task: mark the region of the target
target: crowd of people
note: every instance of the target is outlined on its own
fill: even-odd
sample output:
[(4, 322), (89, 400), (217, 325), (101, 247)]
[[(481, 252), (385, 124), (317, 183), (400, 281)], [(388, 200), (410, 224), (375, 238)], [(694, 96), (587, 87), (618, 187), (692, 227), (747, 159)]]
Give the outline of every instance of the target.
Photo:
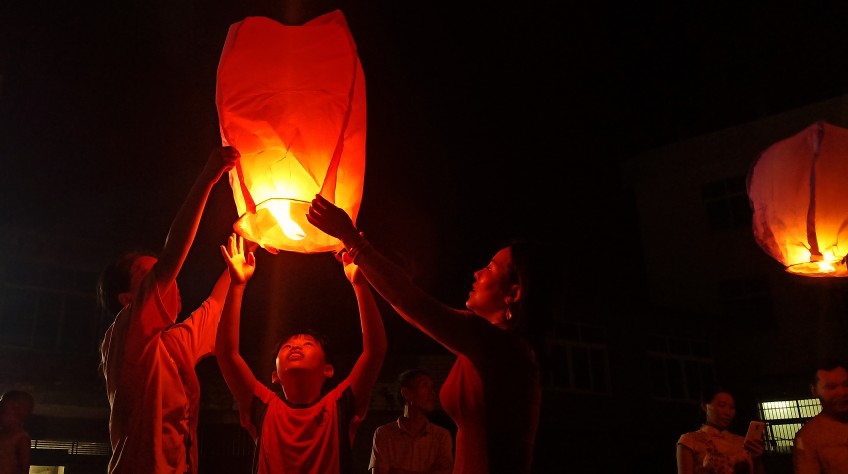
[[(305, 217), (311, 225), (339, 241), (341, 248), (334, 255), (356, 298), (363, 348), (349, 372), (331, 384), (336, 374), (328, 339), (314, 328), (300, 327), (280, 335), (272, 354), (274, 365), (270, 386), (250, 368), (240, 349), (242, 308), (248, 285), (255, 275), (259, 245), (234, 232), (220, 245), (222, 271), (205, 300), (184, 317), (177, 280), (193, 244), (212, 189), (237, 164), (241, 154), (231, 146), (214, 147), (172, 221), (160, 250), (127, 249), (103, 269), (97, 284), (98, 303), (113, 318), (100, 343), (100, 365), (109, 406), (110, 474), (137, 473), (201, 474), (198, 432), (202, 386), (194, 369), (203, 358), (214, 357), (237, 408), (240, 425), (255, 443), (251, 472), (265, 474), (344, 474), (358, 472), (351, 455), (386, 359), (389, 339), (378, 303), (379, 296), (402, 319), (455, 357), (451, 368), (438, 393), (432, 375), (417, 367), (400, 372), (396, 383), (403, 413), (372, 431), (369, 470), (371, 474), (529, 474), (535, 471), (534, 457), (541, 416), (545, 341), (563, 287), (562, 272), (542, 243), (529, 240), (507, 240), (473, 276), (473, 283), (462, 308), (443, 303), (417, 284), (403, 268), (367, 239), (347, 212), (320, 193), (313, 197)], [(680, 436), (676, 444), (677, 474), (766, 474), (764, 424), (755, 421), (746, 435), (729, 432), (736, 415), (735, 395), (726, 387), (712, 386), (702, 394), (700, 407), (705, 418), (701, 426)], [(810, 388), (823, 409), (797, 432), (793, 445), (793, 474), (848, 474), (848, 371), (842, 362), (830, 361), (816, 368)], [(13, 389), (0, 396), (0, 474), (29, 473), (32, 442), (24, 424), (34, 411), (34, 398), (27, 392)], [(453, 431), (430, 420), (438, 404), (449, 418)], [(292, 9), (286, 13), (300, 18), (306, 12)]]
[[(241, 425), (255, 443), (252, 473), (355, 473), (351, 452), (387, 354), (388, 338), (376, 297), (381, 297), (401, 318), (456, 356), (437, 399), (455, 429), (455, 433), (429, 420), (437, 404), (435, 384), (428, 372), (414, 367), (398, 376), (398, 393), (403, 404), (402, 414), (394, 421), (378, 426), (373, 432), (369, 470), (372, 474), (399, 473), (478, 473), (531, 474), (542, 403), (541, 362), (543, 334), (551, 318), (557, 286), (549, 258), (535, 242), (516, 241), (503, 245), (475, 275), (463, 309), (444, 305), (413, 282), (407, 272), (368, 241), (346, 212), (321, 195), (315, 195), (306, 216), (311, 224), (341, 242), (342, 249), (334, 254), (357, 299), (363, 349), (350, 371), (337, 384), (328, 384), (335, 374), (327, 339), (312, 328), (298, 328), (281, 336), (272, 354), (275, 364), (270, 387), (252, 372), (239, 351), (243, 296), (256, 268), (258, 245), (233, 232), (220, 247), (223, 271), (205, 301), (184, 318), (176, 280), (195, 238), (211, 189), (239, 160), (238, 150), (225, 146), (214, 148), (171, 224), (161, 252), (132, 249), (121, 254), (103, 270), (97, 288), (102, 308), (115, 316), (101, 342), (101, 367), (110, 408), (109, 431), (112, 454), (108, 464), (108, 473), (199, 473), (197, 422), (200, 415), (200, 383), (194, 369), (201, 358), (214, 357), (237, 405)], [(733, 392), (716, 385), (703, 394), (700, 406), (705, 419), (699, 429), (680, 435), (676, 451), (678, 474), (765, 474), (765, 442), (760, 429), (746, 436), (728, 431), (737, 413)], [(848, 474), (848, 370), (842, 362), (830, 361), (816, 368), (809, 390), (821, 401), (822, 410), (798, 431), (793, 446), (794, 474)], [(33, 411), (34, 400), (27, 392), (9, 391), (0, 398), (0, 474), (29, 472), (30, 438), (23, 424)]]
[[(300, 328), (282, 336), (274, 352), (273, 391), (253, 373), (239, 351), (242, 300), (256, 268), (259, 245), (233, 233), (220, 248), (225, 268), (203, 305), (178, 323), (181, 302), (175, 280), (193, 240), (211, 188), (240, 157), (231, 147), (215, 148), (172, 224), (160, 254), (134, 250), (120, 255), (103, 273), (98, 287), (102, 305), (116, 314), (102, 341), (102, 370), (107, 383), (112, 451), (108, 472), (199, 472), (197, 449), (199, 384), (193, 368), (201, 358), (214, 355), (238, 408), (241, 425), (255, 441), (253, 471), (259, 473), (353, 473), (351, 451), (387, 354), (387, 337), (375, 295), (384, 299), (397, 315), (455, 355), (455, 361), (439, 392), (440, 405), (455, 427), (455, 435), (428, 420), (437, 403), (433, 379), (420, 368), (403, 372), (397, 381), (404, 411), (397, 419), (374, 430), (369, 468), (372, 473), (531, 473), (542, 398), (540, 359), (542, 336), (553, 311), (554, 274), (541, 247), (524, 240), (503, 245), (476, 273), (464, 308), (453, 308), (438, 301), (414, 283), (406, 271), (364, 238), (348, 214), (321, 195), (316, 195), (307, 212), (308, 222), (341, 242), (342, 248), (335, 256), (351, 285), (358, 304), (363, 349), (350, 372), (337, 384), (326, 386), (335, 373), (325, 338), (311, 328)], [(746, 437), (727, 431), (736, 414), (735, 397), (726, 388), (714, 387), (702, 396), (703, 426), (680, 436), (677, 445), (678, 474), (765, 474), (763, 433)], [(796, 474), (844, 473), (848, 466), (848, 375), (844, 366), (834, 363), (817, 370), (811, 392), (822, 400), (823, 412), (798, 432), (794, 454)]]
[[(199, 473), (198, 430), (200, 383), (194, 369), (201, 359), (214, 356), (238, 409), (240, 423), (256, 444), (251, 473), (355, 473), (351, 451), (383, 366), (389, 339), (377, 301), (379, 295), (401, 318), (456, 356), (437, 396), (433, 377), (418, 367), (400, 373), (397, 384), (403, 411), (395, 421), (378, 426), (373, 432), (369, 470), (372, 474), (437, 473), (530, 474), (532, 468), (542, 403), (541, 360), (543, 335), (550, 319), (558, 282), (547, 254), (536, 243), (516, 240), (503, 246), (476, 272), (463, 309), (443, 304), (414, 283), (406, 271), (367, 240), (346, 212), (324, 197), (316, 194), (305, 216), (312, 225), (340, 241), (343, 249), (334, 254), (357, 299), (363, 349), (350, 371), (336, 384), (327, 383), (335, 376), (327, 339), (313, 328), (297, 328), (281, 336), (272, 354), (275, 364), (270, 387), (254, 374), (240, 353), (240, 330), (244, 293), (256, 270), (258, 245), (233, 232), (220, 247), (223, 270), (206, 300), (184, 318), (176, 280), (195, 238), (211, 189), (239, 160), (238, 150), (224, 146), (214, 148), (173, 220), (160, 252), (132, 249), (121, 254), (103, 270), (97, 286), (101, 306), (115, 316), (101, 342), (101, 367), (110, 408), (109, 429), (112, 454), (108, 464), (108, 473)], [(713, 386), (702, 395), (703, 425), (680, 436), (677, 445), (677, 474), (765, 474), (763, 431), (747, 436), (728, 432), (737, 412), (732, 391)], [(848, 372), (845, 365), (833, 361), (816, 369), (810, 391), (821, 400), (822, 412), (798, 430), (793, 453), (795, 474), (848, 474)], [(25, 392), (11, 391), (0, 399), (0, 474), (28, 472), (30, 440), (23, 424), (33, 410), (34, 399)], [(449, 417), (454, 431), (429, 420), (438, 403)]]
[[(112, 453), (107, 472), (156, 472), (199, 473), (197, 431), (201, 388), (194, 368), (201, 359), (214, 355), (238, 407), (241, 424), (256, 443), (253, 473), (311, 473), (352, 472), (351, 449), (360, 424), (364, 418), (387, 351), (387, 338), (374, 293), (383, 298), (400, 316), (456, 355), (456, 362), (440, 392), (441, 405), (456, 427), (455, 441), (447, 430), (426, 421), (434, 406), (433, 381), (424, 373), (414, 372), (399, 382), (405, 410), (393, 429), (385, 426), (375, 434), (371, 469), (376, 472), (530, 473), (540, 414), (541, 382), (538, 354), (544, 322), (550, 320), (547, 291), (554, 287), (543, 282), (553, 276), (541, 247), (525, 241), (506, 244), (475, 275), (464, 309), (443, 305), (414, 284), (405, 271), (370, 244), (345, 212), (318, 194), (307, 212), (309, 222), (342, 242), (344, 248), (335, 255), (353, 289), (359, 306), (363, 351), (348, 375), (332, 388), (325, 385), (334, 374), (324, 337), (307, 327), (282, 337), (273, 354), (276, 367), (271, 379), (281, 390), (273, 391), (254, 375), (239, 352), (241, 309), (245, 289), (256, 268), (258, 245), (234, 233), (221, 248), (225, 268), (204, 303), (183, 319), (176, 279), (191, 247), (211, 189), (240, 157), (233, 147), (214, 148), (171, 225), (162, 250), (158, 253), (133, 249), (120, 255), (103, 272), (97, 286), (101, 305), (115, 316), (101, 343), (102, 369), (111, 411), (109, 425)], [(413, 469), (427, 462), (428, 469)], [(402, 434), (416, 438), (404, 442)]]
[[(765, 450), (764, 428), (765, 424), (758, 420), (753, 420), (745, 436), (730, 432), (728, 428), (736, 415), (736, 404), (733, 394), (725, 388), (715, 385), (702, 393), (700, 406), (706, 418), (700, 429), (682, 434), (677, 443), (677, 474), (764, 474), (766, 470), (763, 458)], [(818, 400), (821, 406), (821, 411), (805, 422), (795, 435), (792, 444), (792, 474), (848, 474), (848, 364), (833, 358), (827, 358), (817, 364), (811, 373), (810, 394)]]

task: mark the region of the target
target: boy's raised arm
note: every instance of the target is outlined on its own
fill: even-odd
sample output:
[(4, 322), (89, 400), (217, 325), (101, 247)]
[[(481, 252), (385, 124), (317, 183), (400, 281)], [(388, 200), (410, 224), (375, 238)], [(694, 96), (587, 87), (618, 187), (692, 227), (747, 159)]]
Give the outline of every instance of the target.
[(255, 269), (255, 257), (252, 251), (245, 253), (244, 239), (240, 236), (233, 234), (229, 237), (227, 245), (221, 245), (221, 252), (227, 264), (230, 278), (229, 290), (223, 307), (216, 338), (216, 358), (224, 379), (237, 402), (240, 411), (248, 408), (253, 392), (253, 386), (256, 380), (251, 370), (239, 353), (240, 317), (244, 291), (248, 280), (252, 277)]
[(351, 372), (350, 379), (355, 402), (355, 416), (360, 417), (365, 416), (370, 402), (371, 392), (377, 380), (384, 361), (387, 350), (387, 340), (382, 318), (371, 289), (366, 279), (347, 252), (342, 252), (338, 257), (344, 265), (345, 274), (353, 287), (357, 300), (360, 317), (363, 340), (363, 351), (357, 360)]

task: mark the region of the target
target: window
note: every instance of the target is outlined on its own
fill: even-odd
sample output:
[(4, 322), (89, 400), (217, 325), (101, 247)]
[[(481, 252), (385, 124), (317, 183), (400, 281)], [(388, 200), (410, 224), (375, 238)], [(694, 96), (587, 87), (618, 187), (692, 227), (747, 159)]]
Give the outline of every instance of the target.
[(108, 442), (79, 441), (47, 439), (32, 439), (31, 444), (31, 466), (28, 474), (62, 474), (66, 472), (83, 472), (79, 470), (87, 468), (98, 471), (105, 470), (111, 452), (111, 448)]
[(741, 228), (750, 228), (752, 213), (747, 193), (746, 176), (742, 175), (733, 178), (707, 183), (702, 188), (702, 197), (706, 211), (710, 229), (714, 231)]
[(813, 398), (811, 399), (802, 399), (760, 402), (758, 406), (761, 420), (767, 422), (767, 428), (765, 433), (766, 451), (787, 454), (791, 453), (795, 435), (804, 423), (821, 411), (821, 405), (819, 399)]
[(55, 450), (72, 455), (86, 455), (107, 456), (111, 456), (111, 446), (106, 442), (80, 441), (41, 439), (33, 439), (31, 442), (31, 449)]
[(699, 340), (657, 335), (648, 335), (646, 339), (647, 347), (648, 370), (650, 375), (650, 387), (652, 396), (658, 399), (676, 401), (699, 401), (702, 389), (712, 383), (715, 379), (715, 369), (708, 343)]
[(549, 342), (547, 355), (549, 362), (545, 375), (547, 384), (552, 389), (579, 393), (602, 394), (610, 394), (609, 360), (606, 334), (604, 328), (573, 323), (565, 323), (558, 327), (555, 335)]
[[(6, 261), (0, 263), (0, 275), (4, 276), (0, 284), (0, 346), (20, 348), (37, 348), (41, 350), (77, 353), (96, 350), (100, 331), (98, 313), (94, 293), (97, 277), (95, 273), (72, 270), (54, 265)], [(12, 273), (9, 268), (16, 268)]]

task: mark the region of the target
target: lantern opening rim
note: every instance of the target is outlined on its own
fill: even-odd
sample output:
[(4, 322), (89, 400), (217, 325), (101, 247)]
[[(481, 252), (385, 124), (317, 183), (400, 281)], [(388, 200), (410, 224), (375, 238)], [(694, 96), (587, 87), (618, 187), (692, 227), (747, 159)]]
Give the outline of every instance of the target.
[(805, 262), (786, 266), (786, 272), (796, 275), (817, 278), (843, 278), (848, 277), (848, 268), (844, 259), (837, 262), (830, 262), (834, 270), (828, 271), (824, 271), (821, 269), (820, 262)]

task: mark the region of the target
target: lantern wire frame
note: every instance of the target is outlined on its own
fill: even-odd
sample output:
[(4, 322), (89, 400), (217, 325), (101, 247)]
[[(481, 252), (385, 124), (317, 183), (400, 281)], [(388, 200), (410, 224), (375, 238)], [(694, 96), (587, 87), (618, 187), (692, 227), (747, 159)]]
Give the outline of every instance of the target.
[(784, 269), (790, 273), (803, 276), (816, 277), (848, 277), (848, 266), (844, 257), (842, 260), (836, 262), (826, 261), (800, 263), (788, 266)]
[(286, 198), (270, 198), (256, 205), (255, 212), (244, 212), (233, 225), (234, 231), (246, 239), (255, 242), (271, 253), (275, 254), (282, 250), (303, 253), (310, 253), (333, 252), (340, 250), (343, 246), (339, 239), (332, 237), (315, 227), (305, 218), (311, 202), (303, 200)]

